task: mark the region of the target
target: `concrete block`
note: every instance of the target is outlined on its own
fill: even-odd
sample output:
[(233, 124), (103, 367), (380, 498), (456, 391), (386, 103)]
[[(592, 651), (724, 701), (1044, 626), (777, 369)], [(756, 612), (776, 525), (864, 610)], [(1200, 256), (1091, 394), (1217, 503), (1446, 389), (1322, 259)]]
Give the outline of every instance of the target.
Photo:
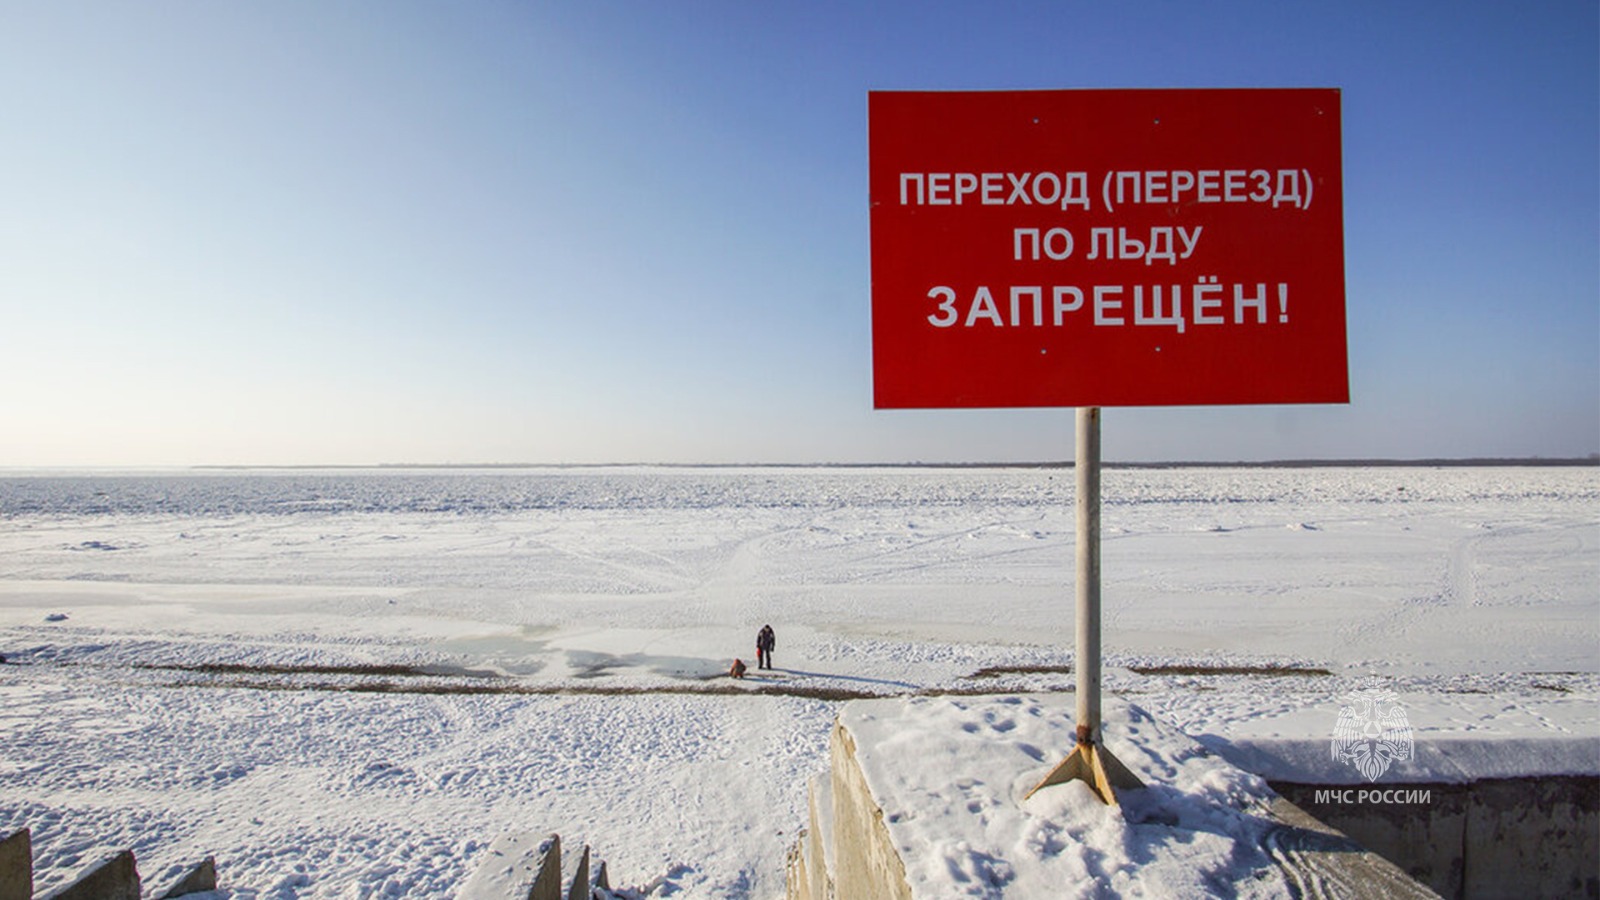
[(1600, 778), (1574, 776), (1557, 776), (1542, 778), (1499, 779), (1472, 784), (1468, 797), (1465, 836), (1465, 897), (1591, 897), (1600, 896), (1600, 786)]
[(87, 869), (71, 883), (46, 894), (39, 900), (141, 900), (141, 885), (134, 856), (131, 851), (123, 851)]
[(1323, 822), (1349, 836), (1360, 845), (1390, 861), (1443, 897), (1455, 900), (1464, 896), (1465, 859), (1464, 854), (1468, 788), (1463, 785), (1405, 785), (1409, 791), (1427, 790), (1431, 801), (1425, 804), (1317, 802), (1317, 794), (1328, 786), (1269, 782), (1275, 791)]
[(563, 882), (569, 885), (565, 900), (590, 900), (590, 849), (588, 845), (584, 845), (581, 853), (574, 864), (570, 873), (563, 867)]
[(0, 900), (31, 900), (33, 892), (31, 834), (28, 829), (21, 829), (0, 841)]
[(1414, 879), (1392, 862), (1358, 844), (1353, 839), (1280, 796), (1270, 806), (1270, 818), (1277, 824), (1264, 835), (1261, 841), (1285, 875), (1295, 895), (1310, 898), (1383, 898), (1393, 900), (1438, 900), (1438, 894)]
[(557, 834), (514, 833), (501, 836), (494, 841), (477, 869), (457, 896), (457, 900), (562, 900), (560, 840)]
[[(826, 806), (827, 813), (831, 814), (831, 795), (828, 791), (829, 779), (814, 776), (808, 783), (807, 795), (808, 805), (808, 824), (801, 829), (786, 856), (786, 900), (828, 900), (829, 895), (823, 860), (824, 848), (829, 842), (821, 825), (828, 818), (819, 809)], [(827, 834), (832, 834), (830, 821)]]
[(157, 900), (170, 900), (192, 894), (217, 890), (217, 882), (215, 862), (213, 857), (208, 856), (189, 870), (167, 889), (156, 895)]
[(840, 897), (879, 898), (883, 900), (912, 900), (903, 862), (883, 821), (883, 812), (874, 800), (858, 762), (854, 740), (842, 724), (835, 724), (830, 741), (830, 763), (832, 783), (835, 862), (834, 887)]
[(807, 867), (806, 878), (814, 900), (830, 900), (834, 895), (832, 880), (832, 868), (833, 836), (831, 779), (812, 778), (808, 799), (809, 824), (802, 836), (807, 843), (804, 854)]
[(1274, 790), (1393, 863), (1449, 900), (1511, 896), (1566, 896), (1600, 898), (1600, 777), (1564, 775), (1510, 779), (1485, 779), (1468, 784), (1420, 783), (1385, 786), (1428, 796), (1427, 802), (1405, 803), (1318, 801), (1317, 795), (1348, 787), (1272, 782)]
[[(1057, 712), (1058, 697), (961, 697), (856, 701), (844, 707), (831, 735), (833, 889), (837, 897), (896, 900), (963, 895), (1055, 896), (1098, 890), (1120, 882), (1154, 896), (1199, 896), (1212, 891), (1258, 888), (1263, 879), (1276, 880), (1288, 894), (1309, 898), (1377, 897), (1422, 900), (1439, 896), (1400, 869), (1195, 745), (1190, 738), (1131, 705), (1114, 712), (1123, 741), (1116, 758), (1139, 760), (1152, 788), (1127, 791), (1122, 810), (1094, 802), (1092, 787), (1080, 784), (1055, 785), (1028, 800), (1027, 787), (1038, 782), (1050, 748), (1078, 746), (1071, 716)], [(804, 871), (809, 841), (802, 840), (789, 871), (791, 900), (820, 900), (817, 880)], [(1201, 868), (1188, 850), (1185, 831), (1211, 844)], [(1216, 784), (1232, 785), (1237, 794), (1219, 802)]]
[(785, 859), (785, 900), (813, 900), (813, 894), (809, 883), (805, 856), (808, 843), (807, 836), (808, 832), (803, 829), (796, 841), (787, 851)]

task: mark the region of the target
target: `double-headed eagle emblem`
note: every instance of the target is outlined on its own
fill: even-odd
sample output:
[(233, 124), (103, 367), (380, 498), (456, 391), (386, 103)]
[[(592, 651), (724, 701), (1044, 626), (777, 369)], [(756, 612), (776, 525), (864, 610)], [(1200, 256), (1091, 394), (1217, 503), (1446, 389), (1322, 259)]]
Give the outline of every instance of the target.
[(1385, 773), (1394, 761), (1410, 761), (1414, 755), (1413, 733), (1405, 711), (1396, 701), (1396, 693), (1383, 689), (1364, 689), (1350, 692), (1351, 704), (1341, 708), (1331, 744), (1332, 760), (1351, 763), (1368, 781), (1375, 781)]

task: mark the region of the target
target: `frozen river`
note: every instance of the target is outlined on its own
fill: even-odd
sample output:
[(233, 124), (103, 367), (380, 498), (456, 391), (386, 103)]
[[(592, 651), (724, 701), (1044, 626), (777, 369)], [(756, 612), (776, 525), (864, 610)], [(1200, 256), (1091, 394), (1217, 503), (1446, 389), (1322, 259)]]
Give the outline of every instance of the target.
[[(103, 848), (135, 846), (153, 876), (167, 860), (215, 852), (234, 897), (448, 896), (489, 840), (507, 829), (549, 829), (594, 843), (622, 884), (696, 896), (781, 896), (783, 852), (803, 818), (805, 778), (824, 767), (825, 732), (840, 699), (864, 694), (1062, 690), (1071, 684), (1073, 488), (1071, 469), (619, 468), (579, 469), (0, 473), (0, 765), (0, 829), (32, 827), (45, 888)], [(1600, 470), (1594, 467), (1372, 468), (1109, 469), (1104, 475), (1103, 556), (1107, 683), (1198, 733), (1227, 734), (1317, 703), (1358, 679), (1380, 679), (1420, 699), (1476, 691), (1504, 711), (1568, 703), (1509, 729), (1592, 729), (1600, 658)], [(766, 622), (778, 631), (777, 670), (738, 687), (719, 676)], [(1319, 669), (1328, 675), (1273, 675), (1280, 669)], [(1219, 668), (1259, 670), (1257, 675), (1204, 674)]]

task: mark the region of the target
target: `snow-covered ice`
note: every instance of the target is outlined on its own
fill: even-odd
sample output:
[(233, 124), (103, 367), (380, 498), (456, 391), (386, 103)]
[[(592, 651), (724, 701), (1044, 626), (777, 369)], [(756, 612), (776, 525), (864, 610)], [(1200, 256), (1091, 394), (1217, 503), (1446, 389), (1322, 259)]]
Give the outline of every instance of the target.
[[(148, 879), (211, 852), (232, 897), (443, 896), (460, 886), (492, 840), (505, 832), (558, 831), (566, 845), (592, 844), (618, 884), (672, 896), (781, 896), (784, 852), (805, 820), (805, 782), (824, 767), (829, 724), (848, 697), (1060, 691), (1071, 687), (1073, 474), (1063, 469), (617, 468), (593, 469), (0, 473), (0, 831), (31, 827), (43, 890), (110, 849), (135, 848)], [(1535, 763), (1571, 765), (1600, 732), (1600, 468), (1108, 469), (1103, 494), (1106, 687), (1206, 745), (1305, 775), (1300, 749), (1326, 747), (1343, 691), (1376, 682), (1399, 693), (1417, 733), (1418, 757), (1395, 778), (1453, 780)], [(753, 658), (755, 630), (769, 621), (777, 631), (776, 668), (735, 683), (722, 676), (734, 656)], [(1462, 757), (1457, 739), (1484, 735), (1521, 748), (1501, 760)]]

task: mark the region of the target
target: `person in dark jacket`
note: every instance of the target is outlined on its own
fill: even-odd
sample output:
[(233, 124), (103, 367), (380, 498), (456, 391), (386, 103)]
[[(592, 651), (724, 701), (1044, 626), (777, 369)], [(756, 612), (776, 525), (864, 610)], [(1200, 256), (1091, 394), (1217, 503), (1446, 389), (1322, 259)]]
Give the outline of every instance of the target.
[(758, 633), (756, 644), (757, 648), (758, 668), (772, 669), (772, 652), (775, 647), (775, 633), (770, 625), (764, 625)]

